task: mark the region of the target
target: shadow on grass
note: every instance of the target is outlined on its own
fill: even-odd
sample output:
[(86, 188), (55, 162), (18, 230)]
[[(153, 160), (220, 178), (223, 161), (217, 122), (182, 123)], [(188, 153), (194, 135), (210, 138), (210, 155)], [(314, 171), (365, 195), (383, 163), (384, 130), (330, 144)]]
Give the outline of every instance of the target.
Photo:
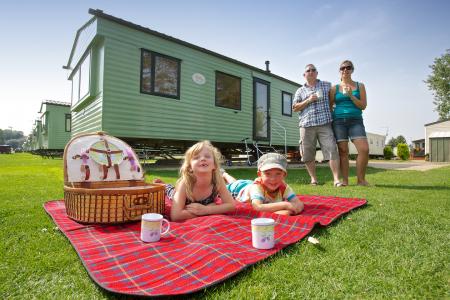
[(375, 184), (376, 187), (385, 188), (403, 189), (414, 190), (446, 190), (450, 191), (450, 188), (446, 186), (431, 186), (411, 185), (400, 185), (382, 184)]

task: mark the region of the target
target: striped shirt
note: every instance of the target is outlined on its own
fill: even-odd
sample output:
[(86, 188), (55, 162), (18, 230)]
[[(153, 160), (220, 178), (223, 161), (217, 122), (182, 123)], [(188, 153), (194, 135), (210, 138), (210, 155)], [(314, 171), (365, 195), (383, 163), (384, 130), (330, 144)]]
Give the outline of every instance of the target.
[(299, 103), (306, 100), (311, 94), (315, 93), (319, 90), (321, 90), (323, 97), (320, 99), (308, 105), (302, 110), (299, 113), (299, 127), (308, 127), (324, 125), (332, 122), (332, 118), (329, 103), (329, 92), (331, 88), (331, 83), (324, 81), (317, 80), (315, 86), (308, 86), (306, 83), (296, 91), (293, 103)]

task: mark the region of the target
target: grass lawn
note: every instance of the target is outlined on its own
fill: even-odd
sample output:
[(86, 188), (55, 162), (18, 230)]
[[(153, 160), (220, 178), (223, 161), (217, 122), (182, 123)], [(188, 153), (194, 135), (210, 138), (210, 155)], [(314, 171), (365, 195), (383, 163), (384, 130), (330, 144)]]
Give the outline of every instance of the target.
[[(367, 188), (354, 186), (339, 188), (332, 188), (332, 179), (328, 168), (318, 168), (318, 177), (324, 185), (316, 187), (309, 186), (307, 172), (303, 169), (289, 169), (288, 182), (298, 194), (314, 194), (364, 198), (368, 199), (368, 205), (346, 215), (328, 227), (314, 229), (312, 234), (321, 241), (319, 247), (302, 240), (269, 258), (247, 269), (224, 282), (194, 294), (189, 298), (226, 299), (255, 299), (356, 298), (406, 298), (425, 299), (450, 297), (450, 234), (450, 166), (424, 172), (418, 171), (398, 171), (369, 168), (367, 179), (375, 185)], [(68, 240), (56, 229), (55, 225), (42, 206), (45, 201), (63, 198), (63, 176), (61, 159), (45, 159), (27, 154), (0, 155), (0, 241), (0, 294), (2, 298), (77, 299), (91, 299), (128, 298), (112, 294), (97, 286), (90, 278)], [(148, 182), (156, 176), (174, 184), (178, 171), (151, 170), (146, 173)], [(233, 169), (228, 172), (238, 178), (254, 178), (256, 169)], [(351, 183), (355, 182), (353, 167), (351, 173)]]

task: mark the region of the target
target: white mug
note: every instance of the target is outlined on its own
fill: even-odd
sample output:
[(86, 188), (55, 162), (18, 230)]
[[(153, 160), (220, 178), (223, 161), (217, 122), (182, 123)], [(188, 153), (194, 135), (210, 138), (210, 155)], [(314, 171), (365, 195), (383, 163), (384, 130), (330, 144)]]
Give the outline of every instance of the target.
[(273, 248), (275, 243), (274, 238), (274, 229), (275, 221), (270, 218), (257, 218), (251, 220), (252, 234), (252, 247), (259, 249), (269, 249)]
[(343, 88), (343, 94), (347, 96), (350, 96), (352, 94), (352, 90), (351, 87), (345, 86)]
[(321, 89), (318, 89), (315, 93), (319, 100), (321, 100), (323, 97), (323, 93)]
[[(170, 228), (170, 224), (168, 220), (164, 219), (161, 214), (153, 213), (148, 213), (143, 215), (142, 214), (141, 228), (141, 232), (140, 237), (142, 241), (147, 242), (156, 242), (160, 240), (161, 235), (167, 234)], [(164, 221), (167, 225), (166, 230), (162, 231), (162, 224)]]

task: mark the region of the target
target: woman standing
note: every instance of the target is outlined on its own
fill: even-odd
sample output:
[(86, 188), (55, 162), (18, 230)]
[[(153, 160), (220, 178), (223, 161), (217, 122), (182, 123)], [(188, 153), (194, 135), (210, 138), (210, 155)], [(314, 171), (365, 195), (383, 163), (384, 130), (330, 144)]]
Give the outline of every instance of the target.
[(357, 184), (364, 186), (369, 185), (365, 178), (368, 161), (369, 150), (365, 128), (363, 123), (362, 112), (367, 107), (367, 100), (365, 87), (362, 83), (353, 81), (352, 76), (354, 69), (353, 63), (348, 60), (344, 60), (340, 65), (341, 82), (330, 89), (330, 108), (334, 106), (333, 115), (333, 129), (338, 146), (340, 161), (341, 174), (343, 178), (343, 185), (348, 185), (349, 167), (349, 153), (348, 140), (350, 139), (356, 147), (358, 154), (356, 163), (357, 179)]

